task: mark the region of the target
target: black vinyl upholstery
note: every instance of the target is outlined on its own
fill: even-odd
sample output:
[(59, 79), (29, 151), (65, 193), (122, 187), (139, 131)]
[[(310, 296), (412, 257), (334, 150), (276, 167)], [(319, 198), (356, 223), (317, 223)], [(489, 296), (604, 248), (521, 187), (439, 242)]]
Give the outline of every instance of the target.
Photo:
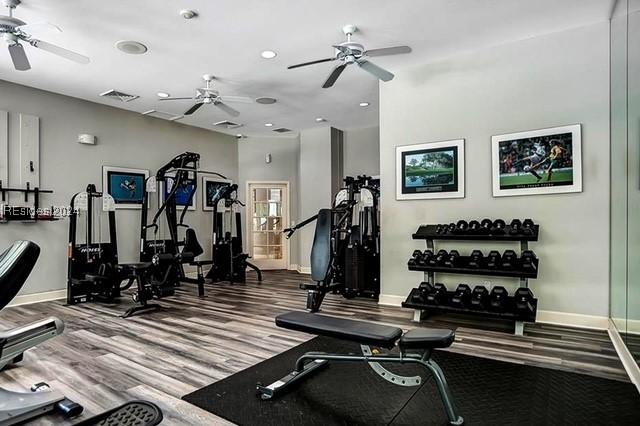
[(185, 233), (184, 245), (183, 249), (183, 253), (190, 253), (194, 257), (201, 255), (204, 251), (198, 240), (194, 229), (188, 228)]
[(277, 326), (284, 328), (360, 343), (388, 348), (392, 348), (397, 340), (402, 336), (402, 330), (399, 328), (354, 320), (337, 318), (305, 312), (293, 311), (277, 316), (275, 320)]
[(40, 249), (38, 245), (29, 241), (16, 241), (6, 250), (0, 256), (0, 310), (9, 304), (23, 286), (37, 261), (40, 253)]
[(314, 281), (324, 281), (327, 277), (331, 259), (331, 241), (332, 211), (329, 209), (321, 209), (318, 214), (316, 224), (314, 239), (310, 257), (311, 269), (311, 276)]
[(402, 336), (398, 344), (401, 349), (418, 349), (445, 348), (451, 346), (454, 341), (455, 337), (454, 331), (446, 329), (439, 329), (417, 328), (409, 331)]

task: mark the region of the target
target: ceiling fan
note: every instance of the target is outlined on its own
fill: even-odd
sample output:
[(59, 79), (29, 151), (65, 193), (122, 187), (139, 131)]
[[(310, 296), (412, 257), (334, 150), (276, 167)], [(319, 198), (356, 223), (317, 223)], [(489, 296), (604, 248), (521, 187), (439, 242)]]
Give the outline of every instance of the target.
[(228, 114), (235, 117), (241, 115), (238, 111), (226, 104), (225, 102), (235, 102), (252, 103), (255, 101), (249, 97), (235, 96), (221, 96), (218, 91), (211, 87), (211, 83), (215, 77), (209, 74), (202, 75), (202, 77), (207, 87), (196, 89), (196, 95), (192, 97), (174, 97), (160, 98), (159, 101), (182, 100), (194, 100), (196, 103), (183, 114), (186, 115), (191, 115), (201, 107), (206, 104), (213, 104)]
[(335, 67), (325, 82), (322, 87), (327, 88), (333, 86), (337, 79), (348, 65), (356, 64), (362, 69), (370, 73), (382, 81), (389, 81), (395, 78), (393, 74), (369, 61), (367, 57), (374, 57), (410, 53), (412, 49), (408, 46), (399, 46), (369, 50), (365, 50), (363, 45), (351, 41), (352, 35), (359, 29), (354, 25), (346, 25), (342, 30), (348, 39), (340, 44), (334, 45), (335, 50), (335, 56), (328, 58), (292, 65), (287, 68), (291, 69), (326, 62), (339, 60), (341, 63)]
[(36, 48), (41, 49), (78, 63), (85, 64), (89, 63), (90, 59), (85, 56), (52, 44), (32, 37), (29, 32), (40, 27), (44, 27), (50, 29), (61, 32), (61, 28), (49, 23), (42, 23), (28, 24), (21, 20), (13, 17), (13, 10), (22, 2), (19, 0), (3, 0), (2, 4), (9, 9), (9, 15), (0, 15), (0, 34), (4, 40), (8, 43), (8, 49), (16, 70), (23, 71), (31, 69), (30, 64), (23, 47), (21, 41), (27, 43)]

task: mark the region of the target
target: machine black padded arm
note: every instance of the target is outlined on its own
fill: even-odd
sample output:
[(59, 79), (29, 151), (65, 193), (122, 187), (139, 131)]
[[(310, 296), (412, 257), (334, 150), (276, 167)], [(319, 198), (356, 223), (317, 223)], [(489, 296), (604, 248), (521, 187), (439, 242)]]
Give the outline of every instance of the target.
[(23, 286), (29, 275), (36, 263), (40, 253), (40, 249), (38, 245), (30, 241), (16, 241), (6, 250), (0, 256), (0, 310), (4, 308), (13, 299)]
[(362, 344), (372, 345), (387, 348), (393, 348), (396, 342), (402, 335), (402, 331), (400, 328), (366, 322), (332, 317), (305, 312), (293, 311), (277, 316), (275, 320), (276, 325), (283, 328), (355, 342)]

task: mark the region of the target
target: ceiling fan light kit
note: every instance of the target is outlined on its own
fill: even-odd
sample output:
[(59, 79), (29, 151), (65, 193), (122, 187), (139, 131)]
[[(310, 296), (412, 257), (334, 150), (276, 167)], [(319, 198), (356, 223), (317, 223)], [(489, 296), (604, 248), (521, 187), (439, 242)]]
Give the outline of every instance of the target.
[(366, 50), (363, 45), (352, 41), (353, 34), (358, 31), (356, 25), (345, 25), (342, 30), (346, 37), (346, 41), (334, 46), (334, 55), (333, 57), (316, 60), (289, 66), (288, 69), (293, 69), (301, 67), (320, 63), (336, 61), (340, 62), (331, 72), (322, 86), (324, 88), (332, 87), (347, 66), (355, 64), (363, 70), (373, 75), (381, 81), (391, 81), (395, 76), (390, 72), (376, 65), (367, 59), (370, 57), (374, 57), (410, 53), (412, 49), (408, 46), (399, 46)]

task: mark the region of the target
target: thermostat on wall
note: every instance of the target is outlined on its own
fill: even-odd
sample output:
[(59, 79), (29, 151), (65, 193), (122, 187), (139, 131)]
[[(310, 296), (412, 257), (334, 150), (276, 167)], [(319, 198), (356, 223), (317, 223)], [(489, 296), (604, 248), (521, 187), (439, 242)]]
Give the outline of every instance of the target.
[(86, 134), (79, 134), (78, 137), (78, 142), (82, 144), (96, 145), (96, 138), (94, 135)]

